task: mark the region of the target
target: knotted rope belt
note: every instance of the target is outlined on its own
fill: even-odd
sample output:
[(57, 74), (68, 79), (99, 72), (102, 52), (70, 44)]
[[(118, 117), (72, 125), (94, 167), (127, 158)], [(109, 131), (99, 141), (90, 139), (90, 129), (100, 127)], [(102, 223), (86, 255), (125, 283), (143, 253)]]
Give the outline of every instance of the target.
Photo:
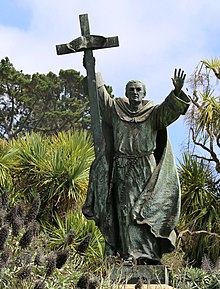
[[(114, 160), (113, 165), (113, 177), (115, 172), (115, 171), (117, 168), (122, 169), (126, 169), (125, 176), (125, 180), (129, 178), (132, 168), (134, 168), (138, 160), (139, 159), (144, 157), (149, 156), (153, 154), (153, 151), (143, 154), (133, 155), (118, 154), (118, 153), (115, 154), (113, 160)], [(125, 181), (123, 181), (123, 185), (121, 190), (119, 193), (119, 199), (120, 205), (125, 215), (126, 213), (126, 216), (129, 212), (129, 209), (127, 205), (127, 201), (126, 186)], [(127, 159), (127, 162), (124, 164), (123, 165), (119, 163), (119, 160), (120, 158), (125, 159)]]

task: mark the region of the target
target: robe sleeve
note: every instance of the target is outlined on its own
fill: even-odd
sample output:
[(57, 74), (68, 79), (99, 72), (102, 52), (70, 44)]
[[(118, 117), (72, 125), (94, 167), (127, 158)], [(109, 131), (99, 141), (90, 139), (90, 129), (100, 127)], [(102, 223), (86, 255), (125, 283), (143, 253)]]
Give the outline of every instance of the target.
[(97, 73), (96, 75), (96, 79), (97, 89), (99, 101), (99, 106), (101, 114), (103, 120), (110, 124), (111, 123), (112, 115), (112, 108), (114, 105), (114, 99), (110, 96), (105, 87), (104, 82), (100, 73)]
[(182, 91), (178, 97), (175, 95), (173, 91), (171, 91), (171, 92), (161, 104), (156, 106), (152, 115), (154, 121), (155, 129), (162, 129), (166, 127), (175, 121), (180, 115), (184, 115), (186, 112), (191, 102), (189, 97)]

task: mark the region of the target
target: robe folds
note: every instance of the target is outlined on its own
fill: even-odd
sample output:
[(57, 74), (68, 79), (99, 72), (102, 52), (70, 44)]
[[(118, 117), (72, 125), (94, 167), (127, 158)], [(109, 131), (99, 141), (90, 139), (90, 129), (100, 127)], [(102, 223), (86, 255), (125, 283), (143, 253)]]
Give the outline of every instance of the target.
[(103, 147), (91, 166), (87, 198), (83, 207), (83, 213), (89, 219), (93, 219), (103, 235), (107, 246), (111, 247), (111, 254), (120, 254), (123, 259), (131, 257), (136, 259), (143, 258), (159, 261), (163, 253), (170, 252), (175, 248), (176, 235), (174, 229), (178, 221), (180, 212), (180, 186), (171, 146), (167, 134), (167, 126), (173, 122), (181, 115), (185, 113), (190, 103), (189, 99), (183, 91), (178, 98), (172, 91), (160, 105), (155, 105), (150, 101), (144, 100), (141, 109), (135, 113), (129, 110), (128, 99), (124, 97), (114, 99), (110, 97), (103, 85), (98, 88), (100, 112), (101, 110), (104, 140)]

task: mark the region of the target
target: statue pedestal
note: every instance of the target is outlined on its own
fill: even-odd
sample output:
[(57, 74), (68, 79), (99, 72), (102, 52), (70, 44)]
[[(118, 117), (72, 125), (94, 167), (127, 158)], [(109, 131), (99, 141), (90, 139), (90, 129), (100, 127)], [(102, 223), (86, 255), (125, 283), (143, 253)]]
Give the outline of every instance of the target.
[(123, 284), (136, 284), (138, 280), (142, 279), (143, 280), (145, 285), (150, 284), (168, 284), (168, 275), (167, 268), (163, 265), (134, 265), (130, 266), (124, 265), (115, 265), (112, 271), (111, 276), (111, 281), (113, 282), (117, 282)]

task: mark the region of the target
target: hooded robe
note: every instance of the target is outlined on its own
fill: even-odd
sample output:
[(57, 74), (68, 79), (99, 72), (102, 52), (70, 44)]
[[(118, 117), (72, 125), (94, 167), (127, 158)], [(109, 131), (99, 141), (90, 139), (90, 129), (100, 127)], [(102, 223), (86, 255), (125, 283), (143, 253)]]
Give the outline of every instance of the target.
[(161, 105), (155, 105), (150, 101), (144, 100), (141, 109), (135, 113), (129, 109), (128, 98), (111, 99), (103, 84), (98, 87), (99, 103), (102, 119), (104, 142), (103, 148), (91, 166), (89, 184), (86, 201), (83, 207), (83, 213), (89, 219), (93, 219), (103, 234), (106, 244), (111, 250), (110, 255), (119, 253), (124, 259), (131, 257), (137, 259), (160, 260), (163, 253), (170, 252), (174, 249), (176, 236), (174, 229), (178, 221), (180, 210), (180, 186), (171, 146), (167, 136), (166, 127), (177, 119), (180, 115), (185, 113), (190, 103), (189, 99), (183, 91), (178, 98), (172, 91)]

